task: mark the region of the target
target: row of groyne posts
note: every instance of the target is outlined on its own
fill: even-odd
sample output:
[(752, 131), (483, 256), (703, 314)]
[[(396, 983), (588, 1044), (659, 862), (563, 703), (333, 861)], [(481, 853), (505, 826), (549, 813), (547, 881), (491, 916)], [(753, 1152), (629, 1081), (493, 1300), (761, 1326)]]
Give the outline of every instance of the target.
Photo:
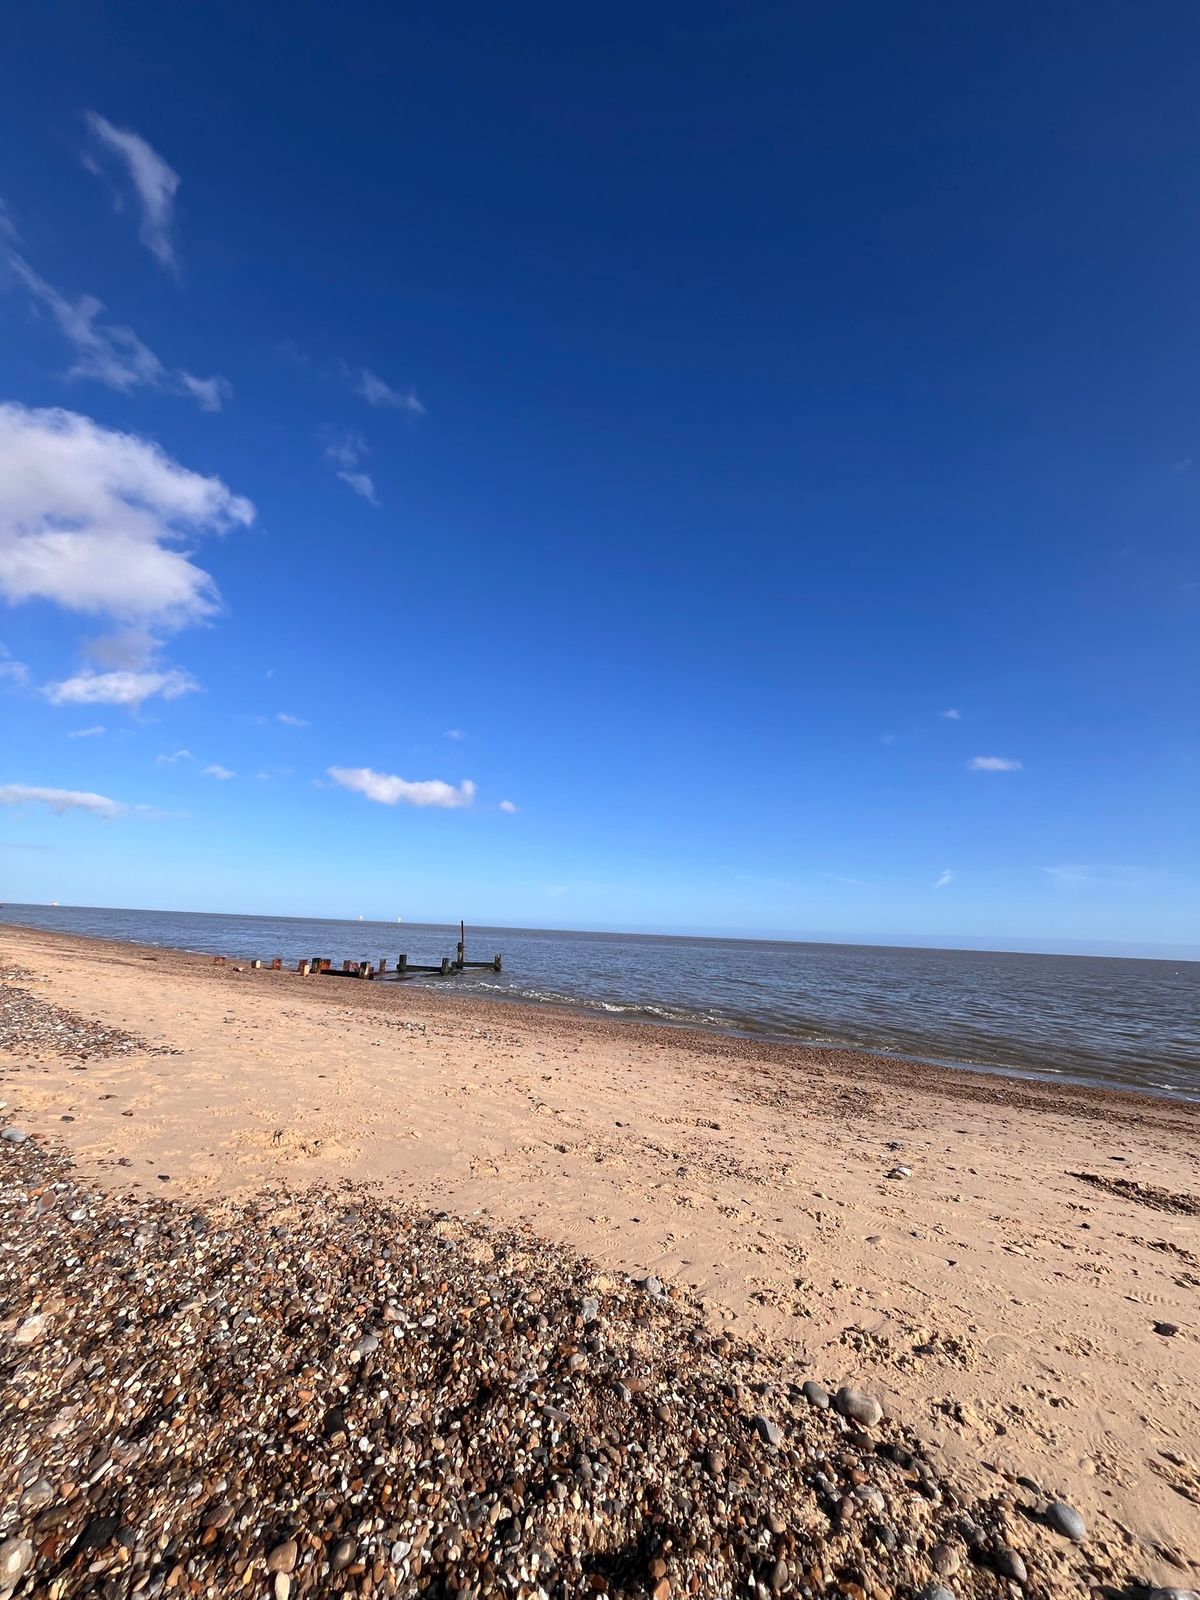
[[(315, 957), (298, 960), (296, 971), (302, 976), (321, 976), (390, 981), (402, 981), (414, 975), (429, 975), (449, 977), (470, 969), (488, 969), (499, 973), (502, 969), (502, 955), (498, 953), (488, 960), (476, 961), (466, 959), (465, 923), (460, 923), (460, 937), (454, 958), (446, 957), (436, 964), (419, 964), (410, 962), (406, 953), (398, 955), (394, 968), (389, 969), (388, 958), (382, 956), (377, 963), (367, 960), (343, 960), (340, 969), (335, 967), (331, 958)], [(251, 969), (283, 970), (283, 958), (275, 957), (268, 964), (260, 959), (250, 960)], [(220, 956), (214, 958), (215, 964), (226, 964), (227, 958)]]

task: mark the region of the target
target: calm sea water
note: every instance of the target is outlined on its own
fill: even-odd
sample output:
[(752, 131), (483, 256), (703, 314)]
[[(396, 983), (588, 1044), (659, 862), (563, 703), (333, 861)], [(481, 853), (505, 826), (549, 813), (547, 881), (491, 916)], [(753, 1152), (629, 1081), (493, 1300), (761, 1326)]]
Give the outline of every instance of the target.
[[(503, 972), (466, 973), (450, 981), (467, 992), (525, 1001), (569, 1004), (629, 1018), (716, 1028), (760, 1036), (850, 1046), (991, 1070), (1142, 1089), (1200, 1101), (1200, 962), (502, 929), (468, 929), (468, 960), (504, 953)], [(6, 905), (0, 919), (50, 929), (243, 958), (283, 956), (288, 963), (310, 956), (390, 961), (403, 951), (414, 962), (431, 963), (454, 954), (458, 927), (86, 908)]]

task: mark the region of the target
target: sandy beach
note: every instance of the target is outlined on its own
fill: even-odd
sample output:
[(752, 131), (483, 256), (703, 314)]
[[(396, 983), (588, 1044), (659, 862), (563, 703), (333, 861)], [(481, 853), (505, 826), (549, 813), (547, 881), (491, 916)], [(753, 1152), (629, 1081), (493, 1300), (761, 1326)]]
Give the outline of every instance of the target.
[[(1200, 1111), (1185, 1104), (638, 1025), (394, 985), (298, 977), (185, 954), (1, 927), (0, 976), (9, 996), (0, 1059), (2, 1115), (69, 1154), (80, 1179), (125, 1196), (141, 1191), (210, 1203), (351, 1181), (381, 1198), (529, 1234), (620, 1274), (653, 1275), (695, 1302), (709, 1326), (760, 1346), (796, 1377), (866, 1388), (956, 1477), (982, 1494), (1022, 1477), (1080, 1509), (1097, 1544), (1122, 1554), (1126, 1570), (1149, 1583), (1194, 1585), (1200, 1576)], [(92, 1051), (41, 1008), (61, 1008), (133, 1039)]]

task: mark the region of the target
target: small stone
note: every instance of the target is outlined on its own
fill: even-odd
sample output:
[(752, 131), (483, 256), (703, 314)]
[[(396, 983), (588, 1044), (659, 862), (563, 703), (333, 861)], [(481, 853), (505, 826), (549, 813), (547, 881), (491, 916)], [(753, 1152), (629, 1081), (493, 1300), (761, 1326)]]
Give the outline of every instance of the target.
[(54, 1489), (46, 1479), (39, 1479), (27, 1488), (22, 1495), (19, 1504), (20, 1511), (25, 1514), (42, 1510), (54, 1500)]
[(283, 1571), (275, 1573), (273, 1588), (274, 1600), (289, 1600), (291, 1589), (291, 1577)]
[(787, 1584), (789, 1576), (788, 1563), (782, 1555), (777, 1560), (771, 1573), (770, 1584), (771, 1588), (776, 1591), (782, 1590)]
[(1055, 1501), (1047, 1509), (1045, 1519), (1048, 1526), (1063, 1536), (1075, 1542), (1083, 1542), (1087, 1537), (1086, 1525), (1081, 1514), (1065, 1502)]
[(899, 1165), (888, 1171), (887, 1178), (894, 1180), (903, 1180), (912, 1177), (912, 1170), (906, 1166)]
[(34, 1545), (27, 1539), (14, 1537), (6, 1540), (0, 1545), (0, 1590), (5, 1592), (15, 1587), (30, 1567), (34, 1554)]
[(848, 1386), (844, 1386), (838, 1390), (834, 1401), (834, 1405), (839, 1414), (863, 1427), (875, 1426), (882, 1418), (883, 1410), (878, 1400), (862, 1391)]
[(632, 1390), (623, 1382), (619, 1380), (613, 1382), (613, 1391), (621, 1401), (630, 1402), (632, 1398)]
[(338, 1572), (343, 1570), (353, 1562), (357, 1549), (356, 1541), (352, 1538), (347, 1537), (338, 1541), (330, 1555), (330, 1564), (333, 1571)]
[(782, 1433), (777, 1423), (762, 1415), (757, 1415), (751, 1419), (751, 1425), (762, 1441), (771, 1446), (778, 1447), (782, 1441)]
[(1179, 1331), (1178, 1326), (1172, 1323), (1164, 1321), (1159, 1321), (1154, 1324), (1153, 1331), (1160, 1336), (1168, 1338), (1176, 1336)]
[(595, 1296), (585, 1296), (581, 1304), (581, 1315), (585, 1324), (591, 1324), (597, 1321), (599, 1317), (599, 1299)]
[(956, 1600), (954, 1592), (944, 1586), (934, 1583), (929, 1583), (918, 1592), (917, 1600)]
[(1018, 1583), (1025, 1584), (1028, 1576), (1025, 1562), (1017, 1551), (1007, 1546), (1002, 1546), (995, 1554), (995, 1568), (1000, 1575)]
[(43, 1313), (28, 1316), (11, 1336), (11, 1342), (20, 1346), (27, 1346), (37, 1342), (43, 1337), (47, 1326), (47, 1318)]
[(830, 1397), (826, 1389), (821, 1385), (813, 1380), (806, 1380), (801, 1387), (801, 1392), (809, 1404), (819, 1409), (829, 1409), (831, 1402)]
[(883, 1515), (887, 1509), (887, 1504), (884, 1494), (875, 1484), (862, 1484), (854, 1489), (854, 1499), (859, 1503), (877, 1515)]
[(1147, 1600), (1200, 1600), (1200, 1592), (1195, 1590), (1169, 1586), (1152, 1589)]
[(270, 1553), (267, 1559), (267, 1570), (271, 1573), (289, 1573), (294, 1570), (298, 1557), (298, 1545), (296, 1539), (289, 1539), (277, 1545)]
[(351, 1358), (355, 1360), (361, 1359), (377, 1350), (380, 1342), (378, 1336), (369, 1332), (362, 1335), (354, 1345), (351, 1352)]
[(705, 1455), (705, 1466), (712, 1477), (717, 1478), (724, 1475), (726, 1468), (726, 1456), (718, 1449), (709, 1448)]
[[(9, 1126), (4, 1129), (0, 1136), (3, 1140), (13, 1144), (22, 1144), (28, 1140), (28, 1133), (18, 1128)], [(8, 1541), (12, 1543), (17, 1541)]]
[(652, 1592), (652, 1600), (667, 1600), (671, 1593), (671, 1586), (669, 1578), (663, 1577), (655, 1586)]
[(935, 1546), (931, 1554), (931, 1561), (935, 1572), (941, 1577), (950, 1577), (956, 1574), (961, 1566), (961, 1554), (953, 1545), (943, 1542)]

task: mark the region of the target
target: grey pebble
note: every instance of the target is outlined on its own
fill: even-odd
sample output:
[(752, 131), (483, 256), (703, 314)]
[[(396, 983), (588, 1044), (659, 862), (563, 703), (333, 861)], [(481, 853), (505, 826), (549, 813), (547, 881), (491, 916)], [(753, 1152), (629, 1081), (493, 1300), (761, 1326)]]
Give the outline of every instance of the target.
[(1200, 1600), (1200, 1592), (1190, 1589), (1169, 1586), (1152, 1589), (1147, 1600)]
[(829, 1394), (823, 1386), (813, 1380), (807, 1380), (802, 1385), (801, 1392), (808, 1403), (819, 1409), (828, 1409), (831, 1403)]
[(917, 1600), (957, 1600), (953, 1592), (941, 1584), (931, 1583), (923, 1587), (919, 1592)]
[(879, 1401), (864, 1392), (849, 1386), (844, 1386), (838, 1390), (834, 1402), (834, 1407), (840, 1415), (865, 1427), (873, 1426), (879, 1422), (883, 1413)]
[(33, 1559), (34, 1547), (28, 1539), (14, 1537), (6, 1540), (0, 1545), (0, 1590), (6, 1592), (15, 1587), (28, 1569)]
[(595, 1323), (599, 1317), (599, 1299), (595, 1296), (587, 1296), (582, 1300), (581, 1309), (582, 1318), (585, 1324)]
[(4, 1129), (0, 1136), (5, 1141), (15, 1144), (22, 1144), (28, 1140), (28, 1133), (21, 1129), (9, 1126)]
[(997, 1572), (1002, 1576), (1022, 1584), (1026, 1583), (1028, 1575), (1026, 1565), (1020, 1554), (1009, 1546), (1002, 1546), (996, 1553), (994, 1564)]
[(762, 1441), (777, 1448), (782, 1440), (782, 1432), (777, 1423), (760, 1414), (752, 1418), (751, 1425)]
[(1055, 1501), (1048, 1506), (1046, 1513), (1046, 1522), (1054, 1531), (1075, 1542), (1083, 1542), (1087, 1537), (1086, 1524), (1081, 1514), (1065, 1502)]

